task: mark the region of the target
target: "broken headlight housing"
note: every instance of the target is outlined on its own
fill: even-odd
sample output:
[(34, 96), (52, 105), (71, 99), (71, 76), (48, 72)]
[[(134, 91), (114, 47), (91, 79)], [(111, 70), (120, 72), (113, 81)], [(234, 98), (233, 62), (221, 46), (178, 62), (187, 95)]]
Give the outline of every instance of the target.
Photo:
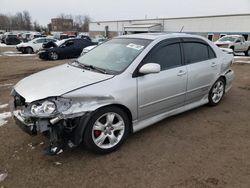
[(34, 115), (38, 115), (36, 116), (43, 115), (48, 116), (52, 114), (56, 111), (56, 104), (53, 102), (49, 101), (45, 101), (39, 105), (37, 104), (33, 104), (31, 107), (31, 113)]
[(71, 100), (69, 99), (62, 98), (58, 97), (54, 98), (49, 98), (44, 100), (33, 102), (30, 104), (25, 114), (25, 115), (33, 117), (37, 117), (44, 118), (53, 117), (70, 108), (71, 104)]

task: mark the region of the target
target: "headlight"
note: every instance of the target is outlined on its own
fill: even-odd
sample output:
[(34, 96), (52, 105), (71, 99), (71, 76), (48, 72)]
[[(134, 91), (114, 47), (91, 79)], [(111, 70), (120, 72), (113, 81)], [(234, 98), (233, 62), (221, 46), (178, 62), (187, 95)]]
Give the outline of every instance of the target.
[(33, 115), (37, 115), (48, 116), (52, 114), (56, 111), (56, 106), (54, 102), (48, 101), (44, 101), (43, 103), (39, 105), (35, 104), (34, 103), (31, 107), (31, 112)]
[(38, 101), (31, 103), (27, 110), (25, 114), (28, 116), (41, 117), (51, 117), (55, 116), (64, 111), (70, 108), (71, 104), (71, 100), (69, 99), (62, 98), (58, 97), (59, 98), (49, 98), (46, 100)]

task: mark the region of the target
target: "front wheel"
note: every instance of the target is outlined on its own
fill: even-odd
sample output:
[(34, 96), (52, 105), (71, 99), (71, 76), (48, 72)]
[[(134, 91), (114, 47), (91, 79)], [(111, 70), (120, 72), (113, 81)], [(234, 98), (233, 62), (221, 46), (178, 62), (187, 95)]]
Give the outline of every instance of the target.
[(89, 121), (83, 136), (83, 141), (87, 148), (97, 153), (109, 153), (117, 149), (126, 139), (128, 135), (129, 131), (129, 120), (127, 114), (121, 109), (117, 107), (107, 107), (99, 110), (95, 113)]
[(219, 104), (219, 103), (222, 99), (224, 95), (225, 91), (225, 83), (224, 79), (220, 78), (214, 83), (214, 84), (211, 89), (209, 93), (209, 98), (208, 96), (209, 101), (209, 105), (214, 106), (218, 104)]
[(49, 57), (51, 60), (58, 60), (58, 56), (59, 57), (57, 53), (55, 52), (50, 52)]

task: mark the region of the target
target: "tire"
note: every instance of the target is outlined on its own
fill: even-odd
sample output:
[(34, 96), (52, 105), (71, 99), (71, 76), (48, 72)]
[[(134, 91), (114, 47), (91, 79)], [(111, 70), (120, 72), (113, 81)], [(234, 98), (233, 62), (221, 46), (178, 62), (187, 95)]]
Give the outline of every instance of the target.
[(49, 57), (51, 60), (58, 60), (59, 57), (57, 53), (55, 52), (50, 52)]
[(245, 51), (245, 56), (250, 56), (250, 46), (246, 52)]
[(215, 106), (219, 104), (223, 97), (225, 93), (225, 80), (223, 78), (219, 78), (213, 85), (209, 92), (209, 97), (208, 95), (209, 103), (207, 103), (211, 106)]
[(112, 152), (119, 148), (126, 139), (127, 139), (129, 131), (129, 120), (127, 114), (121, 109), (117, 107), (106, 107), (100, 109), (96, 111), (90, 119), (88, 123), (85, 131), (83, 136), (83, 140), (84, 144), (87, 148), (88, 149), (96, 153), (104, 154)]
[(234, 57), (236, 55), (234, 49), (234, 47), (230, 47), (230, 49), (232, 49)]
[(32, 48), (31, 47), (27, 47), (26, 49), (25, 47), (25, 53), (30, 54), (32, 54), (34, 52)]

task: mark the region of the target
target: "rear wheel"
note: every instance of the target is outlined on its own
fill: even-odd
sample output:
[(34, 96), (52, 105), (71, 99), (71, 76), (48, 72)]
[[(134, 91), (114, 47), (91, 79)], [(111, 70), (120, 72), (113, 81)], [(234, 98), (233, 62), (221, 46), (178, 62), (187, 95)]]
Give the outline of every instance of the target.
[(250, 46), (246, 52), (245, 51), (245, 56), (250, 56)]
[(222, 99), (224, 95), (225, 91), (225, 82), (223, 78), (219, 78), (214, 84), (211, 89), (209, 93), (209, 98), (208, 96), (209, 101), (209, 105), (214, 106), (218, 104), (219, 104), (219, 103)]
[(127, 115), (124, 111), (119, 108), (115, 107), (107, 107), (99, 110), (94, 114), (88, 123), (88, 124), (84, 133), (83, 138), (84, 143), (87, 147), (89, 149), (97, 153), (109, 153), (117, 149), (126, 139), (128, 135), (129, 129), (129, 120)]
[(31, 47), (27, 47), (25, 50), (26, 53), (28, 54), (32, 54), (33, 53), (33, 49)]
[(50, 52), (49, 57), (51, 60), (58, 60), (58, 54), (55, 52)]

